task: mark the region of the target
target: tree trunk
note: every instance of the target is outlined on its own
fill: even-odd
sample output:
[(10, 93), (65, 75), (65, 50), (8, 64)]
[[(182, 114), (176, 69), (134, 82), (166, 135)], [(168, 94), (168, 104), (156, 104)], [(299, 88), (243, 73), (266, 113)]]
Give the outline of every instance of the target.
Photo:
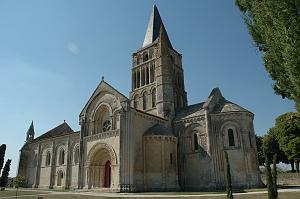
[(273, 156), (273, 173), (272, 171), (273, 177), (273, 184), (274, 196), (275, 198), (273, 199), (277, 199), (278, 197), (277, 182), (277, 169), (276, 164), (277, 160), (277, 156), (276, 152)]
[(297, 159), (295, 159), (295, 162), (296, 172), (299, 173), (299, 160)]
[(267, 153), (268, 155), (268, 153), (264, 151), (265, 161), (266, 178), (268, 194), (268, 199), (274, 199), (276, 198), (274, 192), (273, 179), (272, 175), (271, 170), (269, 159)]
[(291, 164), (292, 172), (293, 174), (295, 172), (294, 161), (293, 160), (289, 163)]

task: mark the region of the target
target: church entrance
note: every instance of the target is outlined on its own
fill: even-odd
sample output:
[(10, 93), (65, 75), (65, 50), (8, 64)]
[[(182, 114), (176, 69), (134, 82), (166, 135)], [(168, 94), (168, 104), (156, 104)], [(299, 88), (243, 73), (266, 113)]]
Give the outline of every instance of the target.
[(114, 166), (112, 163), (113, 159), (111, 153), (108, 148), (102, 147), (100, 147), (94, 151), (90, 154), (90, 157), (88, 162), (87, 173), (87, 182), (88, 188), (93, 188), (91, 189), (98, 188), (111, 188), (112, 184), (113, 170)]
[(59, 171), (57, 174), (57, 186), (62, 186), (62, 182), (64, 177), (63, 172), (64, 171)]
[(111, 183), (111, 165), (109, 160), (108, 160), (105, 165), (105, 169), (104, 182), (104, 187), (109, 188)]

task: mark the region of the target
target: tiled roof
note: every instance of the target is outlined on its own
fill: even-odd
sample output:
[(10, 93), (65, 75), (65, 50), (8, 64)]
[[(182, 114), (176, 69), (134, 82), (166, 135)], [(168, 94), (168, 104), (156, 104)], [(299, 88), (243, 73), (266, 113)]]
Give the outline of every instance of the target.
[(144, 136), (151, 135), (159, 135), (170, 136), (174, 136), (172, 132), (172, 129), (160, 124), (155, 124), (155, 125), (149, 128), (144, 134)]
[(35, 139), (35, 141), (44, 139), (56, 137), (61, 136), (67, 135), (75, 133), (77, 133), (78, 132), (74, 132), (69, 125), (65, 122), (61, 124), (45, 133)]
[(188, 106), (176, 113), (176, 120), (179, 119), (185, 119), (187, 118), (196, 116), (204, 114), (204, 110), (203, 108), (204, 102), (200, 103), (199, 103), (191, 105)]

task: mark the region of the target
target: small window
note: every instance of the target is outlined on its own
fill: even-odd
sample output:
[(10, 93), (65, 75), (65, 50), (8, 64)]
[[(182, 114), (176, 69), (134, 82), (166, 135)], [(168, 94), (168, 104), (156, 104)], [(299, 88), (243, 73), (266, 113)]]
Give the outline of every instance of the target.
[(111, 121), (110, 120), (106, 120), (103, 124), (102, 131), (103, 129), (103, 132), (109, 131), (111, 128)]
[(195, 151), (199, 149), (198, 138), (197, 134), (195, 132), (194, 137), (194, 149)]
[(149, 60), (149, 58), (148, 53), (144, 53), (143, 56), (143, 62), (145, 62)]
[(46, 166), (49, 166), (51, 161), (51, 156), (49, 150), (46, 155)]
[(173, 163), (173, 155), (174, 154), (170, 153), (170, 165), (174, 164)]
[(134, 98), (134, 108), (136, 108), (137, 110), (138, 106), (138, 95), (135, 95)]
[(232, 129), (228, 129), (228, 134), (229, 146), (235, 146), (234, 133)]
[(146, 110), (147, 108), (147, 92), (144, 92), (143, 95), (143, 110)]
[(156, 107), (156, 90), (155, 87), (152, 91), (152, 108)]
[(65, 160), (64, 161), (65, 157), (65, 154), (64, 149), (61, 149), (59, 155), (59, 165), (63, 165)]

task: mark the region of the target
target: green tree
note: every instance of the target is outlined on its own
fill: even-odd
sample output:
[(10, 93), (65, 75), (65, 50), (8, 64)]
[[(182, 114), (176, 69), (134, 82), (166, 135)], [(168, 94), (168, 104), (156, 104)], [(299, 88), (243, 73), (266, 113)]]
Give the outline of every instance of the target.
[(12, 160), (8, 159), (5, 164), (4, 168), (3, 169), (2, 175), (0, 179), (0, 187), (6, 187), (8, 180), (8, 179), (10, 168), (11, 161)]
[(229, 161), (228, 154), (225, 150), (224, 152), (225, 154), (226, 170), (226, 188), (227, 198), (229, 199), (233, 199), (232, 185), (231, 178), (230, 165)]
[(13, 181), (13, 184), (15, 188), (24, 187), (25, 183), (25, 178), (23, 176), (19, 176), (19, 175), (15, 177)]
[(3, 143), (0, 147), (0, 173), (1, 175), (1, 171), (3, 166), (5, 154), (6, 149), (6, 145), (4, 144)]
[(263, 145), (263, 136), (255, 135), (257, 148), (258, 161), (260, 166), (264, 165), (265, 160), (264, 157), (262, 145)]
[(253, 39), (259, 51), (262, 52), (265, 67), (274, 82), (273, 88), (276, 94), (280, 95), (284, 98), (286, 97), (295, 101), (297, 109), (300, 110), (300, 49), (300, 0), (235, 0), (236, 4), (239, 8), (243, 15), (244, 20)]
[(266, 178), (268, 194), (268, 198), (271, 199), (275, 199), (277, 198), (275, 193), (274, 190), (274, 182), (271, 170), (269, 156), (269, 152), (267, 148), (264, 148), (265, 164), (266, 174)]
[(279, 143), (280, 149), (284, 152), (290, 162), (295, 162), (296, 166), (296, 171), (299, 172), (300, 147), (300, 113), (294, 113), (290, 112), (282, 115), (276, 118), (276, 121), (274, 129), (276, 137)]
[(277, 165), (276, 167), (277, 160), (277, 156), (276, 152), (273, 156), (273, 168), (272, 172), (273, 182), (273, 190), (275, 198), (278, 198), (278, 194), (277, 181)]
[(16, 189), (16, 199), (18, 196), (18, 188), (20, 187), (24, 187), (25, 183), (25, 178), (22, 176), (16, 176), (13, 181), (14, 186)]

